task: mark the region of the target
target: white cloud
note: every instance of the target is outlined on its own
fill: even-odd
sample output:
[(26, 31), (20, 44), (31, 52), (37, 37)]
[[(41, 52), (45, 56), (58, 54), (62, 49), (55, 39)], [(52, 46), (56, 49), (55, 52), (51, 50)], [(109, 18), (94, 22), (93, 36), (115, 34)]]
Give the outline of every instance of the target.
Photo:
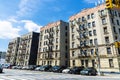
[(13, 27), (12, 23), (8, 21), (0, 21), (0, 38), (3, 39), (10, 39), (20, 36), (19, 33), (20, 29), (18, 28)]
[(102, 3), (106, 0), (84, 0), (85, 2), (90, 3), (100, 3), (98, 2)]
[(28, 20), (22, 20), (21, 23), (22, 21), (25, 25), (24, 24), (24, 28), (30, 32), (32, 31), (39, 32), (40, 32), (40, 27), (43, 27), (38, 25), (32, 21)]
[[(19, 7), (18, 5), (19, 9), (16, 13), (17, 13), (17, 16), (14, 17), (18, 17), (27, 15), (28, 16), (35, 13), (35, 12), (41, 8), (47, 3), (53, 2), (57, 0), (20, 0)], [(38, 8), (38, 6), (39, 6), (39, 7)], [(57, 8), (57, 10), (58, 10), (58, 9)]]
[(34, 7), (35, 9), (36, 6), (36, 1), (32, 0), (21, 0), (19, 6), (19, 11), (18, 9), (17, 14), (18, 18), (20, 16), (22, 16), (26, 15), (31, 14), (32, 11), (35, 11)]

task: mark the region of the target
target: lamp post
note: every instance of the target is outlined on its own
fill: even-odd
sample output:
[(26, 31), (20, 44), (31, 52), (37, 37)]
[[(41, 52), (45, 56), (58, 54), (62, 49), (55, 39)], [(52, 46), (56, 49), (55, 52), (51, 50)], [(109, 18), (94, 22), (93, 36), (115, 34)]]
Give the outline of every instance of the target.
[(98, 47), (99, 46), (95, 45), (95, 50), (97, 62), (98, 73), (99, 77), (101, 75), (100, 68), (100, 59)]

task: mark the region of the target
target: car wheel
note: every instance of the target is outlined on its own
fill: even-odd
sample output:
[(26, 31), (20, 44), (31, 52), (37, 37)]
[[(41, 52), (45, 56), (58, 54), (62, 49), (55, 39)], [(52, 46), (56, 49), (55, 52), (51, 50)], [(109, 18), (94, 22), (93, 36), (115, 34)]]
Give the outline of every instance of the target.
[(89, 76), (93, 74), (89, 73), (88, 73)]

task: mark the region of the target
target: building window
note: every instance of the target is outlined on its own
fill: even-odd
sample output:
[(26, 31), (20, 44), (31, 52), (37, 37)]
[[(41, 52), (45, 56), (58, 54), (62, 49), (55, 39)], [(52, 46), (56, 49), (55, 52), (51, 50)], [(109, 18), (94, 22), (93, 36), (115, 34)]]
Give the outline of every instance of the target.
[(105, 43), (109, 43), (109, 37), (105, 37)]
[(90, 19), (90, 15), (87, 15), (87, 19), (89, 20)]
[(89, 31), (89, 36), (92, 36), (92, 31)]
[(72, 57), (75, 56), (74, 53), (74, 51), (72, 51)]
[(58, 49), (58, 45), (56, 45), (56, 51)]
[(67, 32), (65, 32), (65, 36), (67, 36)]
[(67, 39), (65, 39), (65, 43), (67, 43)]
[(114, 59), (109, 59), (109, 67), (112, 68), (114, 67), (113, 60)]
[(94, 53), (94, 49), (91, 49), (91, 55), (95, 54)]
[(94, 39), (94, 44), (97, 45), (98, 43), (97, 39)]
[(118, 12), (114, 11), (115, 16), (117, 17), (117, 13)]
[(88, 67), (88, 60), (85, 60), (85, 66)]
[(94, 13), (92, 13), (91, 16), (92, 20), (95, 16)]
[(74, 48), (74, 42), (72, 42), (72, 48)]
[(95, 60), (92, 60), (92, 67), (95, 67)]
[(104, 15), (104, 10), (101, 10), (101, 15)]
[(107, 34), (108, 33), (107, 28), (108, 27), (104, 27), (103, 30), (104, 30), (104, 34)]
[(82, 21), (85, 21), (85, 17), (82, 17)]
[(74, 40), (74, 34), (72, 34), (72, 40)]
[(68, 46), (65, 46), (65, 49), (68, 50)]
[(106, 23), (106, 18), (104, 18), (102, 19), (102, 23), (104, 26), (107, 22)]
[(96, 30), (93, 30), (93, 34), (96, 35), (97, 35), (96, 32)]
[(67, 27), (69, 26), (65, 26), (65, 30), (69, 29)]
[(74, 28), (72, 26), (72, 33), (74, 33)]
[(95, 27), (95, 21), (93, 21), (92, 24), (93, 27)]
[(119, 35), (120, 33), (120, 27), (119, 29)]
[(91, 38), (90, 43), (90, 45), (93, 45), (93, 40)]
[(57, 65), (57, 61), (55, 61), (55, 65)]
[(55, 53), (55, 58), (58, 57), (58, 53)]
[(109, 47), (107, 47), (107, 54), (111, 54), (111, 48)]
[(113, 25), (113, 30), (115, 34), (116, 32), (117, 34), (116, 29)]
[(119, 24), (120, 26), (119, 20), (116, 20), (118, 26)]
[(75, 66), (75, 60), (73, 60), (73, 66)]
[(56, 32), (56, 37), (58, 37), (58, 32)]
[(116, 24), (114, 22), (114, 19), (112, 17), (111, 20), (112, 24)]
[(58, 43), (58, 38), (56, 38), (56, 43)]
[(84, 66), (84, 60), (81, 60), (81, 65)]
[(118, 14), (120, 18), (120, 13), (118, 13)]
[(117, 38), (119, 37), (115, 36), (115, 40), (119, 39)]
[(91, 28), (91, 23), (88, 23), (88, 28)]

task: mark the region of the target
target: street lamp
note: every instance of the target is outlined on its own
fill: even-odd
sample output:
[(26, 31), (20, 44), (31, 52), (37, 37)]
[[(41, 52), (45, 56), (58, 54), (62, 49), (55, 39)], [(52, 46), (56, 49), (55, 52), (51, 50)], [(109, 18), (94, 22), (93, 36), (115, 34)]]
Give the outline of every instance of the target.
[(97, 62), (98, 74), (99, 75), (101, 75), (100, 68), (100, 58), (99, 54), (98, 45), (95, 45), (95, 51)]

